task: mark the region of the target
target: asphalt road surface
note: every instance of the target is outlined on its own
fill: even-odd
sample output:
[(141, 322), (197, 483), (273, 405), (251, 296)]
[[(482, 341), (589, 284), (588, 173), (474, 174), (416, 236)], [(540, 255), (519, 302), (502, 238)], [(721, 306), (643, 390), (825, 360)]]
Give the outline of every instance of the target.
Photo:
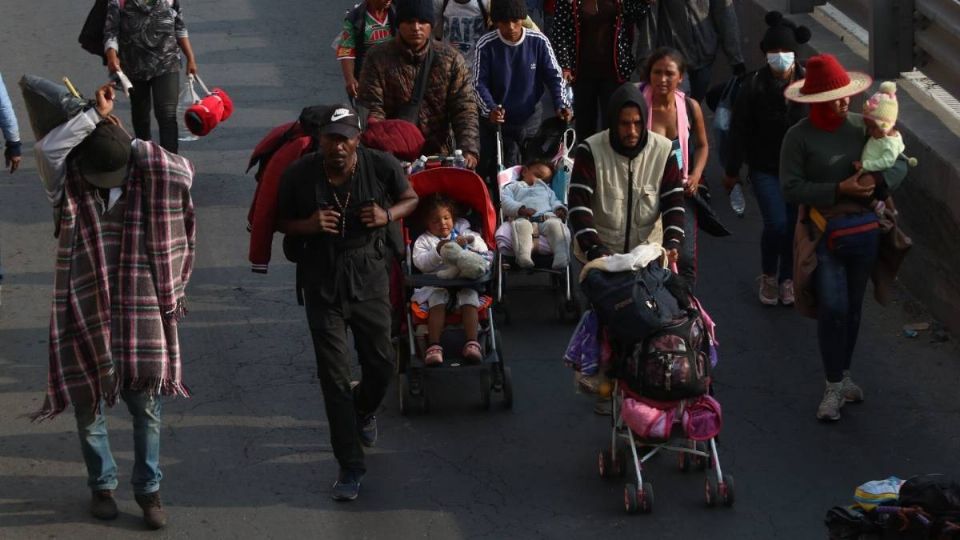
[[(255, 181), (243, 172), (250, 149), (270, 127), (295, 118), (302, 106), (341, 99), (341, 77), (330, 47), (348, 1), (194, 0), (183, 4), (204, 81), (227, 89), (237, 105), (234, 117), (203, 140), (181, 146), (198, 170), (193, 192), (199, 222), (198, 261), (189, 289), (190, 312), (181, 329), (186, 378), (194, 397), (164, 402), (162, 493), (172, 522), (159, 536), (207, 538), (707, 538), (823, 538), (823, 515), (830, 506), (850, 503), (855, 486), (867, 480), (929, 472), (957, 472), (960, 363), (953, 343), (931, 344), (929, 332), (911, 340), (902, 336), (901, 325), (927, 317), (905, 297), (885, 311), (868, 302), (855, 368), (868, 397), (863, 405), (845, 407), (841, 423), (821, 426), (813, 417), (823, 386), (813, 323), (784, 308), (762, 308), (755, 299), (760, 219), (753, 202), (744, 220), (732, 218), (721, 195), (717, 204), (735, 235), (723, 241), (701, 236), (701, 298), (718, 323), (722, 354), (716, 387), (726, 415), (720, 450), (725, 470), (736, 477), (737, 501), (734, 509), (705, 509), (702, 473), (679, 473), (671, 456), (655, 459), (648, 469), (657, 494), (654, 514), (630, 517), (622, 512), (622, 482), (598, 479), (595, 454), (606, 440), (609, 420), (593, 415), (591, 398), (575, 394), (571, 374), (559, 361), (573, 325), (558, 322), (549, 293), (521, 288), (508, 292), (514, 322), (500, 333), (515, 379), (515, 409), (480, 412), (476, 381), (455, 377), (433, 394), (433, 411), (427, 416), (400, 417), (393, 391), (380, 411), (380, 443), (370, 454), (361, 499), (351, 504), (333, 503), (327, 493), (336, 473), (305, 318), (293, 295), (293, 269), (277, 250), (268, 276), (249, 272), (245, 220)], [(19, 174), (0, 174), (0, 242), (6, 274), (0, 323), (0, 538), (124, 538), (146, 536), (128, 482), (132, 459), (130, 419), (121, 406), (111, 412), (112, 441), (122, 476), (118, 494), (122, 515), (115, 522), (100, 523), (87, 515), (88, 494), (72, 414), (36, 426), (22, 417), (40, 408), (45, 383), (54, 244), (49, 210), (29, 153)], [(23, 72), (55, 79), (67, 74), (88, 95), (105, 78), (102, 66), (75, 44), (89, 2), (47, 1), (0, 4), (0, 68), (12, 93), (28, 150), (33, 142), (15, 82)]]

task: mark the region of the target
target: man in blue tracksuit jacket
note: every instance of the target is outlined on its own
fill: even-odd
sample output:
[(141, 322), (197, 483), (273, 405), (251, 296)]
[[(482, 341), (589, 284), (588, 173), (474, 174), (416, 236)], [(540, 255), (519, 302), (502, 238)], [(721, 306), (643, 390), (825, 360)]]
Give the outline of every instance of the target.
[(477, 43), (473, 79), (479, 109), (481, 141), (481, 164), (479, 172), (495, 186), (496, 164), (496, 127), (501, 126), (504, 146), (503, 165), (508, 167), (521, 163), (521, 145), (525, 139), (535, 133), (539, 116), (539, 102), (546, 86), (549, 90), (557, 116), (567, 122), (572, 118), (571, 105), (567, 100), (561, 70), (548, 39), (540, 32), (527, 29), (521, 25), (528, 15), (524, 0), (496, 0), (492, 5), (491, 18), (497, 29), (484, 35)]

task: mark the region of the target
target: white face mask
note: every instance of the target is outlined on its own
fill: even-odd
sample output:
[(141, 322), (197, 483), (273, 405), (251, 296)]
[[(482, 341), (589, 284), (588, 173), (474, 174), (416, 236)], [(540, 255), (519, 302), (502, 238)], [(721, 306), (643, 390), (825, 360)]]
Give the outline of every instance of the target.
[(780, 53), (767, 53), (766, 57), (768, 64), (774, 72), (783, 73), (787, 71), (795, 62), (795, 53), (791, 52), (784, 52)]

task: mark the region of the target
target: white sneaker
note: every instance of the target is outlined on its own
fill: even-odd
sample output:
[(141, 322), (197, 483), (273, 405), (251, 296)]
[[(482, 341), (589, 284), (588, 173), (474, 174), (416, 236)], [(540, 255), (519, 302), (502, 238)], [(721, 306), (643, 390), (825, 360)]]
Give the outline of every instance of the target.
[(824, 395), (817, 411), (817, 418), (822, 421), (836, 421), (840, 419), (840, 410), (844, 404), (845, 400), (842, 391), (842, 383), (831, 383), (827, 382)]

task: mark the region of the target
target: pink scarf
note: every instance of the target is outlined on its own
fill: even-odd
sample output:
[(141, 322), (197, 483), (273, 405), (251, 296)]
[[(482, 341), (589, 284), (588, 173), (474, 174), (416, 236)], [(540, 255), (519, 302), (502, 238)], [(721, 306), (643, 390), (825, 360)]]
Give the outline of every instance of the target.
[[(685, 94), (679, 90), (675, 90), (675, 99), (677, 115), (677, 130), (680, 143), (682, 158), (682, 163), (681, 172), (684, 185), (688, 182), (688, 167), (690, 158), (689, 149), (689, 142), (690, 128), (686, 105)], [(652, 88), (645, 83), (641, 83), (641, 89), (645, 99), (648, 113), (647, 118), (647, 129), (652, 129), (652, 115), (653, 103)]]

